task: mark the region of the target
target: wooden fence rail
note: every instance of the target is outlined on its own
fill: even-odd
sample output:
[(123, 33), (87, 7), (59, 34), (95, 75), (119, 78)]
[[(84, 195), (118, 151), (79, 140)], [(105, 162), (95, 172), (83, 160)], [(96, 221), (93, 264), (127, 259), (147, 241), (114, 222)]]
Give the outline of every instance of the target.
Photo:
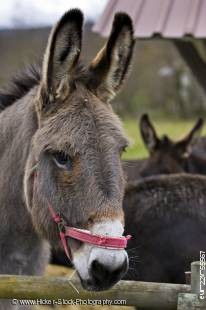
[[(53, 300), (64, 299), (68, 300), (72, 299), (93, 300), (126, 300), (126, 306), (135, 306), (147, 308), (154, 307), (158, 309), (177, 309), (177, 301), (179, 292), (186, 293), (190, 292), (190, 286), (188, 285), (165, 284), (130, 281), (121, 281), (110, 290), (101, 292), (90, 292), (83, 290), (77, 278), (71, 281), (63, 278), (53, 277), (13, 276), (2, 275), (0, 278), (0, 298), (9, 299), (42, 299)], [(75, 285), (79, 293), (74, 288)]]
[(66, 278), (58, 277), (47, 277), (3, 275), (0, 276), (0, 298), (5, 299), (27, 299), (34, 300), (38, 299), (55, 300), (63, 299), (68, 301), (71, 300), (108, 300), (125, 300), (127, 306), (135, 306), (144, 309), (178, 309), (182, 310), (197, 309), (196, 305), (198, 301), (198, 309), (206, 309), (205, 302), (203, 308), (198, 296), (199, 263), (192, 263), (192, 285), (156, 283), (129, 281), (121, 281), (109, 290), (101, 292), (88, 292), (82, 288), (79, 281), (76, 277), (71, 280)]

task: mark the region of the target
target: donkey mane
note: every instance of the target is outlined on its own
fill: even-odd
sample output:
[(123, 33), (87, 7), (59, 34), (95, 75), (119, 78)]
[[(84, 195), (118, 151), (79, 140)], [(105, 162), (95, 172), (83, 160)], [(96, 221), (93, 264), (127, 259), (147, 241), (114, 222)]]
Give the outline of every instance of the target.
[[(26, 95), (32, 88), (40, 83), (42, 75), (41, 72), (41, 64), (29, 64), (22, 70), (16, 73), (10, 80), (6, 86), (0, 89), (0, 112), (1, 112)], [(74, 86), (77, 81), (87, 84), (89, 79), (85, 74), (89, 75), (88, 69), (80, 60), (78, 64), (77, 64), (73, 73), (73, 79), (71, 87)]]
[(41, 79), (41, 69), (39, 65), (28, 65), (25, 69), (16, 74), (10, 81), (6, 87), (1, 89), (0, 92), (0, 111), (2, 111), (13, 104), (16, 100), (18, 100), (28, 93), (34, 86), (38, 85)]

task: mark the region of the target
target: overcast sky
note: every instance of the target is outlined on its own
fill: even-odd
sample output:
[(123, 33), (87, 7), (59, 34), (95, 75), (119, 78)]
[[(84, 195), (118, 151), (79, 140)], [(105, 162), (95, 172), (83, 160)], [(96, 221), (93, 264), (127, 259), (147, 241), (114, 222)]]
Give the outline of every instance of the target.
[(46, 26), (51, 25), (68, 9), (77, 7), (81, 9), (85, 15), (85, 19), (89, 19), (96, 20), (103, 10), (108, 0), (6, 0), (2, 0), (0, 4), (0, 28), (31, 27)]

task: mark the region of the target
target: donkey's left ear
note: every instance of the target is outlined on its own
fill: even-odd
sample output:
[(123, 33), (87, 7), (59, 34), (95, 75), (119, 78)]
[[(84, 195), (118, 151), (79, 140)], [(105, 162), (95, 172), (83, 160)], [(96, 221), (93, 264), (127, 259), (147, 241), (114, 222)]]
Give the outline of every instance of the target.
[(150, 154), (152, 154), (156, 149), (157, 151), (160, 144), (160, 140), (154, 127), (151, 122), (149, 117), (148, 114), (143, 114), (140, 119), (140, 123), (139, 124), (141, 136), (144, 143)]
[(114, 18), (112, 29), (110, 36), (107, 43), (100, 51), (91, 63), (89, 69), (90, 78), (89, 79), (90, 86), (92, 89), (102, 101), (108, 101), (112, 99), (119, 90), (127, 76), (132, 55), (134, 43), (133, 32), (133, 27), (131, 18), (125, 13), (117, 13)]
[(202, 118), (199, 118), (193, 127), (187, 135), (183, 138), (177, 142), (176, 141), (175, 146), (176, 150), (184, 156), (188, 156), (191, 152), (192, 151), (192, 147), (197, 141), (201, 134), (202, 129), (204, 124), (204, 122)]
[(47, 93), (48, 94), (53, 97), (57, 96), (64, 83), (68, 83), (71, 73), (71, 72), (79, 57), (81, 48), (82, 29), (83, 19), (83, 15), (80, 10), (76, 9), (72, 9), (65, 13), (54, 28), (52, 30), (48, 42), (43, 62), (43, 69), (42, 78), (43, 86)]

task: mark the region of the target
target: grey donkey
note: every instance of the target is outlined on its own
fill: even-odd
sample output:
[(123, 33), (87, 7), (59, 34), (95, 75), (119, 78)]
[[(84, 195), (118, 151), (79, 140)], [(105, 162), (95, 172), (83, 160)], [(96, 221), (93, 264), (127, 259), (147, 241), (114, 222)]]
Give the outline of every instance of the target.
[[(80, 10), (75, 9), (66, 12), (51, 32), (44, 56), (42, 70), (35, 70), (15, 79), (14, 83), (0, 93), (0, 105), (2, 110), (0, 114), (0, 194), (0, 211), (1, 217), (0, 240), (0, 274), (41, 275), (49, 259), (49, 244), (58, 248), (60, 244), (57, 227), (52, 220), (48, 207), (48, 199), (56, 212), (60, 212), (69, 226), (90, 230), (93, 233), (122, 236), (124, 229), (124, 215), (122, 205), (125, 183), (121, 160), (121, 154), (128, 142), (118, 118), (113, 112), (110, 101), (120, 89), (128, 73), (134, 42), (132, 21), (126, 13), (116, 13), (110, 36), (106, 44), (88, 66), (82, 66), (79, 61), (81, 46), (83, 16)], [(73, 257), (73, 263), (85, 289), (96, 290), (108, 289), (123, 277), (128, 267), (128, 257), (125, 250), (105, 249), (70, 239), (70, 245)], [(9, 309), (9, 304), (1, 303), (0, 308)]]

